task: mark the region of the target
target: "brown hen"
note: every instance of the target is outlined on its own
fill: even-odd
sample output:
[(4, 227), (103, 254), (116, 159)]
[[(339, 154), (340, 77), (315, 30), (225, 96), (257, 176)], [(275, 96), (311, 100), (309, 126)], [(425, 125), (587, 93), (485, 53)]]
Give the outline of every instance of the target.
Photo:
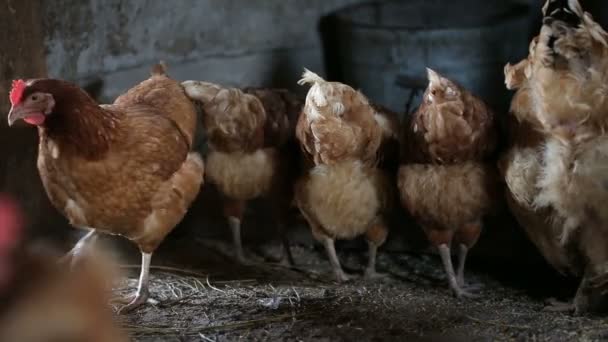
[(203, 180), (203, 163), (199, 155), (191, 150), (196, 122), (196, 112), (193, 102), (187, 97), (179, 83), (166, 76), (164, 66), (158, 65), (153, 69), (152, 76), (116, 99), (112, 105), (98, 105), (83, 90), (68, 82), (54, 79), (37, 79), (15, 82), (11, 96), (12, 107), (8, 117), (9, 125), (20, 119), (38, 127), (40, 137), (38, 167), (43, 184), (52, 203), (75, 227), (89, 230), (69, 254), (75, 261), (86, 245), (93, 242), (99, 232), (122, 235), (137, 244), (142, 254), (142, 265), (137, 292), (121, 310), (130, 310), (145, 302), (148, 296), (149, 267), (152, 254), (168, 233), (181, 221), (190, 205), (197, 195)]
[(248, 202), (259, 197), (268, 199), (272, 205), (273, 216), (283, 243), (282, 261), (293, 262), (285, 232), (285, 225), (293, 197), (293, 189), (297, 171), (297, 147), (295, 143), (294, 130), (297, 114), (301, 107), (301, 101), (287, 90), (250, 88), (245, 89), (227, 88), (208, 82), (188, 81), (183, 83), (188, 95), (201, 103), (204, 111), (204, 126), (208, 140), (209, 152), (206, 160), (208, 181), (216, 185), (223, 196), (224, 212), (231, 230), (237, 259), (242, 263), (246, 262), (241, 240), (241, 225)]
[[(492, 111), (480, 100), (458, 85), (428, 68), (429, 85), (424, 94), (423, 102), (411, 118), (410, 124), (405, 127), (404, 139), (405, 149), (405, 162), (399, 170), (398, 182), (402, 203), (424, 230), (431, 244), (438, 249), (447, 275), (450, 287), (458, 297), (474, 295), (468, 291), (464, 278), (464, 267), (468, 251), (478, 240), (482, 227), (482, 218), (490, 212), (495, 204), (496, 190), (496, 181), (495, 170), (488, 161), (495, 149), (497, 132)], [(454, 244), (458, 244), (459, 262), (457, 273), (453, 268), (450, 251)]]
[(374, 108), (363, 95), (344, 84), (326, 81), (317, 75), (307, 70), (298, 84), (313, 84), (306, 97), (306, 102), (299, 119), (296, 134), (305, 154), (307, 168), (296, 186), (296, 203), (309, 224), (314, 237), (324, 245), (337, 280), (346, 281), (349, 277), (342, 269), (334, 247), (334, 239), (351, 239), (361, 235), (366, 235), (369, 248), (369, 262), (365, 272), (366, 277), (376, 276), (375, 265), (377, 250), (384, 242), (388, 233), (383, 217), (390, 204), (394, 187), (389, 174), (377, 166), (380, 161), (395, 157), (399, 151), (391, 151), (396, 145), (389, 140), (396, 140), (399, 146), (396, 118), (392, 113)]

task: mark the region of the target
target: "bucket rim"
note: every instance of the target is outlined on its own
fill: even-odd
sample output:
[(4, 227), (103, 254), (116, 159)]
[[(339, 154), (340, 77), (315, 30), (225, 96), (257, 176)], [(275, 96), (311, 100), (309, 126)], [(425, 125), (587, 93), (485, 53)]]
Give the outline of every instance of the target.
[[(375, 24), (353, 19), (351, 13), (364, 8), (372, 6), (376, 7), (385, 6), (393, 4), (403, 3), (402, 0), (382, 1), (371, 1), (350, 5), (337, 10), (327, 16), (334, 17), (340, 24), (347, 24), (351, 27), (357, 29), (388, 30), (407, 32), (408, 31), (423, 31), (427, 32), (444, 31), (448, 30), (453, 31), (469, 31), (474, 29), (499, 27), (511, 24), (515, 24), (519, 21), (527, 21), (532, 13), (532, 6), (517, 0), (501, 1), (500, 4), (510, 3), (511, 6), (506, 5), (502, 15), (497, 19), (477, 25), (433, 26), (430, 27), (422, 25), (417, 26), (411, 25), (403, 25)], [(428, 1), (418, 0), (424, 3)]]

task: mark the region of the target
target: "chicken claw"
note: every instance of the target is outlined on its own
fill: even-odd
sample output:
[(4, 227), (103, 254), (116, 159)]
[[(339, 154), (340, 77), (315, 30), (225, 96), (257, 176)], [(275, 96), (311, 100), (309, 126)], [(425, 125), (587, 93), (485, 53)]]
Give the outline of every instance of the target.
[(334, 240), (328, 237), (323, 237), (323, 243), (325, 248), (328, 255), (331, 266), (335, 274), (337, 282), (340, 283), (347, 282), (353, 278), (344, 272), (341, 266), (335, 250)]
[(608, 273), (604, 274), (602, 274), (590, 279), (589, 281), (589, 285), (591, 288), (600, 290), (602, 295), (604, 295), (608, 294)]
[(369, 253), (368, 260), (368, 265), (365, 270), (364, 275), (364, 279), (376, 279), (386, 277), (386, 274), (378, 273), (375, 266), (376, 262), (376, 257), (377, 253), (378, 245), (372, 242), (368, 242)]
[(454, 293), (457, 298), (462, 299), (476, 299), (481, 298), (481, 295), (479, 294), (474, 293), (470, 292), (472, 290), (468, 290), (461, 288), (457, 289), (459, 290), (454, 290)]
[(462, 289), (468, 291), (473, 291), (473, 292), (481, 290), (484, 287), (483, 284), (477, 283), (467, 284), (464, 277), (464, 271), (466, 259), (468, 251), (468, 247), (462, 244), (461, 243), (459, 251), (459, 264), (457, 273), (456, 277), (457, 285)]
[(389, 276), (388, 275), (384, 273), (379, 273), (374, 269), (366, 268), (365, 272), (364, 273), (364, 278), (368, 280), (379, 279), (385, 278)]
[[(444, 267), (446, 274), (448, 278), (449, 285), (453, 292), (457, 298), (467, 298), (474, 299), (480, 297), (479, 295), (471, 293), (464, 289), (459, 283), (455, 274), (452, 263), (450, 251), (450, 247), (446, 244), (441, 244), (438, 248)], [(463, 267), (464, 264), (462, 252), (463, 249), (461, 249), (461, 259), (460, 263)], [(463, 284), (465, 279), (462, 279)]]
[(140, 291), (122, 300), (127, 301), (129, 303), (118, 308), (117, 313), (119, 315), (127, 313), (132, 311), (146, 303), (148, 299), (149, 295), (148, 290)]
[(141, 269), (137, 291), (132, 295), (126, 298), (113, 299), (113, 302), (118, 303), (128, 303), (117, 310), (117, 314), (121, 314), (126, 313), (132, 311), (142, 305), (146, 303), (149, 297), (149, 275), (150, 263), (152, 254), (148, 253), (142, 252), (142, 258)]
[(547, 306), (543, 307), (543, 311), (550, 312), (563, 312), (561, 313), (570, 312), (574, 312), (575, 310), (575, 305), (571, 302), (565, 302), (559, 301), (555, 298), (551, 298), (547, 300)]
[(336, 272), (335, 270), (336, 281), (339, 283), (344, 283), (349, 282), (354, 279), (354, 276), (346, 273), (342, 270), (337, 270)]

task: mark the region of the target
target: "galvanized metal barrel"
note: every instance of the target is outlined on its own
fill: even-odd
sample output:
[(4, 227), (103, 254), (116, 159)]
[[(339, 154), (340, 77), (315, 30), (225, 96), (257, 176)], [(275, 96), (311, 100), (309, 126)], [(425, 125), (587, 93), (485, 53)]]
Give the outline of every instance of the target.
[[(326, 60), (330, 77), (346, 83), (360, 89), (373, 100), (401, 113), (413, 88), (426, 85), (426, 66), (431, 68), (463, 85), (499, 111), (508, 109), (509, 94), (504, 86), (503, 68), (506, 63), (516, 61), (527, 55), (530, 27), (530, 8), (520, 1), (478, 0), (409, 0), (405, 1), (390, 1), (352, 6), (341, 10), (326, 20), (322, 27), (325, 43)], [(398, 76), (402, 76), (402, 88), (396, 85)], [(413, 108), (419, 103), (420, 94), (413, 100)]]

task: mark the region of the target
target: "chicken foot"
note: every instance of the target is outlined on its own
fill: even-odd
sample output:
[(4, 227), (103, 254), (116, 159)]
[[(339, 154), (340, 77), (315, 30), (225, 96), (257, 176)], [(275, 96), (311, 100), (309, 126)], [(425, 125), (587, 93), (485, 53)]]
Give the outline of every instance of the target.
[(364, 276), (365, 278), (370, 279), (379, 278), (385, 276), (385, 275), (376, 272), (376, 265), (377, 251), (380, 246), (385, 242), (388, 232), (386, 228), (379, 217), (376, 222), (370, 226), (370, 227), (366, 232), (366, 238), (368, 245), (368, 264), (365, 271)]
[(459, 287), (468, 291), (477, 291), (483, 288), (483, 284), (467, 284), (464, 277), (464, 270), (467, 256), (468, 252), (468, 248), (465, 244), (460, 244), (459, 249), (459, 257), (458, 261), (459, 263), (457, 272), (456, 276), (456, 280)]
[(592, 305), (597, 300), (593, 293), (598, 291), (595, 282), (596, 278), (591, 277), (592, 272), (588, 265), (581, 281), (581, 282), (573, 299), (567, 302), (562, 302), (553, 298), (547, 299), (547, 305), (542, 311), (557, 312), (571, 312), (575, 315), (580, 315), (589, 311)]
[(380, 278), (386, 275), (376, 272), (376, 259), (377, 255), (378, 245), (368, 240), (368, 264), (365, 270), (364, 277), (368, 279), (373, 279)]
[(344, 282), (348, 281), (352, 278), (344, 272), (341, 266), (335, 250), (334, 240), (328, 237), (323, 237), (322, 241), (328, 255), (329, 260), (338, 282)]
[(124, 303), (128, 303), (117, 310), (117, 314), (126, 313), (132, 311), (142, 305), (146, 303), (149, 297), (149, 275), (150, 265), (152, 253), (148, 253), (142, 252), (141, 270), (139, 278), (138, 287), (135, 293), (125, 298), (121, 298), (113, 300), (113, 302)]
[(475, 298), (479, 296), (469, 292), (460, 286), (456, 277), (453, 266), (450, 251), (450, 247), (446, 244), (440, 244), (438, 248), (448, 280), (450, 287), (454, 293), (458, 298)]
[(87, 250), (90, 246), (94, 245), (97, 239), (98, 235), (97, 231), (91, 228), (87, 234), (80, 239), (70, 251), (59, 260), (60, 263), (66, 262), (70, 262), (70, 268), (74, 268), (79, 259), (85, 254)]
[(293, 256), (291, 252), (290, 245), (287, 233), (285, 227), (286, 226), (280, 221), (276, 223), (277, 229), (277, 233), (280, 238), (280, 249), (277, 253), (276, 248), (276, 241), (272, 240), (272, 245), (267, 245), (259, 246), (257, 251), (266, 261), (273, 262), (277, 262), (285, 266), (290, 267), (295, 266), (295, 262)]
[(287, 234), (284, 230), (284, 228), (282, 228), (281, 237), (283, 249), (283, 256), (282, 260), (286, 260), (287, 264), (290, 266), (295, 266), (295, 260), (291, 251), (290, 244)]
[(547, 302), (547, 306), (543, 307), (543, 311), (550, 312), (560, 312), (564, 313), (569, 312), (573, 312), (575, 309), (574, 303), (570, 301), (568, 302), (560, 301), (554, 298), (550, 298), (545, 302)]
[(590, 283), (590, 287), (597, 290), (600, 290), (602, 295), (608, 295), (608, 273), (605, 273), (594, 277), (589, 280)]

